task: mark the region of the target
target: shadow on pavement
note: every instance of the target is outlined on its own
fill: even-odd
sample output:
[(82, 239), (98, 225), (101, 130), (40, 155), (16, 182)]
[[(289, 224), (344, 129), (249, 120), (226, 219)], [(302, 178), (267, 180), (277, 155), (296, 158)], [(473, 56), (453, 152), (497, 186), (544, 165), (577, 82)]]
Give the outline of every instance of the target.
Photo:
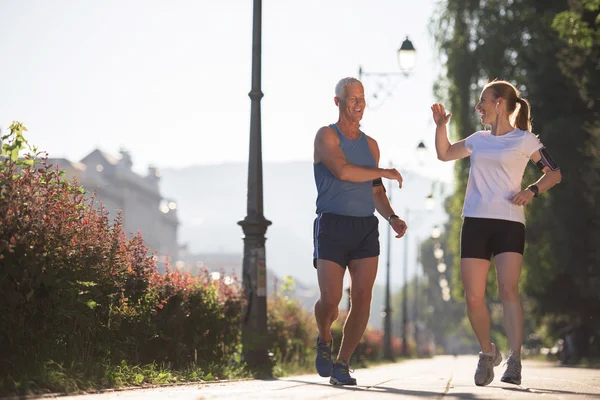
[(367, 392), (375, 394), (378, 392), (383, 392), (393, 394), (426, 398), (439, 398), (445, 396), (452, 398), (471, 400), (485, 399), (485, 397), (467, 393), (446, 393), (440, 390), (435, 392), (431, 391), (401, 389), (378, 385), (376, 386), (334, 386), (326, 382), (319, 382), (296, 380), (290, 380), (286, 379), (286, 382), (293, 382), (306, 385), (326, 386), (335, 388), (339, 390), (343, 390), (351, 392)]
[(518, 392), (527, 392), (537, 394), (559, 394), (570, 395), (591, 396), (598, 396), (598, 393), (578, 392), (564, 390), (548, 389), (542, 388), (508, 387), (502, 387), (500, 388), (507, 391)]

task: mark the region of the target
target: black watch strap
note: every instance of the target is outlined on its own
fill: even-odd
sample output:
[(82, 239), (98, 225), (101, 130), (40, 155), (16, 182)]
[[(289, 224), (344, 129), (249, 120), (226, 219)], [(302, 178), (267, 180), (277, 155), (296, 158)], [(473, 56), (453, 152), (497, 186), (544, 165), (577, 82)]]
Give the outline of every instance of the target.
[(534, 197), (538, 197), (539, 193), (539, 187), (538, 189), (537, 185), (531, 185), (527, 188), (534, 193)]
[(399, 218), (399, 216), (395, 214), (391, 214), (387, 219), (389, 224), (390, 223), (391, 223), (392, 218)]

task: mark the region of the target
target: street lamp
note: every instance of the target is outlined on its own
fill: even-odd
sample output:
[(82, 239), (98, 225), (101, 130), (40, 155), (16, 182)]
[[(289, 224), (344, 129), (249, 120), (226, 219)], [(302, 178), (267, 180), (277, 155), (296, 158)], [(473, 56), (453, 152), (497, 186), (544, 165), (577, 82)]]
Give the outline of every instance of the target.
[(435, 206), (435, 201), (433, 195), (433, 193), (431, 193), (426, 197), (425, 202), (425, 209), (428, 210), (433, 210), (433, 209)]
[[(397, 51), (398, 63), (400, 72), (365, 72), (361, 66), (359, 66), (358, 77), (362, 83), (363, 77), (372, 77), (379, 81), (371, 87), (375, 88), (371, 97), (379, 102), (380, 107), (387, 97), (392, 94), (396, 84), (392, 84), (392, 77), (402, 77), (407, 78), (412, 72), (416, 64), (416, 51), (411, 41), (406, 37)], [(384, 328), (383, 359), (392, 360), (393, 356), (391, 346), (391, 313), (390, 298), (391, 242), (391, 227), (388, 223), (387, 237), (388, 237), (386, 276), (385, 305), (383, 314), (384, 318)], [(420, 160), (422, 154), (427, 150), (423, 141), (420, 141), (417, 147), (417, 153)], [(388, 196), (391, 203), (392, 198), (392, 181), (388, 181)], [(373, 109), (371, 101), (367, 101), (367, 105)], [(383, 91), (384, 95), (380, 95)]]
[(424, 162), (425, 154), (427, 153), (427, 149), (423, 141), (420, 141), (418, 145), (417, 146), (417, 159), (419, 164), (422, 165)]
[(401, 70), (406, 71), (405, 73), (412, 72), (416, 65), (416, 50), (411, 42), (408, 37), (402, 42), (401, 46), (398, 50), (398, 62)]
[(419, 328), (419, 303), (420, 299), (419, 292), (420, 294), (419, 270), (421, 259), (420, 254), (421, 244), (419, 239), (417, 239), (417, 251), (415, 275), (414, 310), (413, 318), (414, 324), (415, 345), (416, 345), (417, 356), (421, 355), (420, 354), (419, 349), (419, 337), (420, 333)]
[(432, 230), (431, 236), (433, 239), (437, 239), (440, 238), (441, 234), (441, 230), (439, 226), (437, 225), (435, 225)]
[[(391, 327), (392, 323), (391, 319), (390, 292), (390, 282), (391, 260), (391, 244), (392, 230), (391, 225), (388, 220), (387, 233), (387, 252), (386, 275), (385, 300), (384, 317), (384, 333), (383, 354), (383, 358), (387, 360), (393, 360), (393, 357), (391, 345)], [(393, 186), (393, 180), (388, 180), (388, 198), (391, 205), (392, 200)], [(392, 165), (390, 161), (390, 169)]]
[(433, 252), (435, 259), (439, 261), (440, 260), (443, 258), (444, 252), (439, 243), (436, 243), (434, 247), (434, 251)]
[[(358, 77), (362, 81), (363, 77), (372, 77), (377, 79), (379, 81), (372, 87), (376, 88), (371, 96), (374, 100), (379, 101), (378, 107), (381, 106), (387, 97), (392, 95), (398, 81), (393, 82), (392, 77), (401, 77), (408, 78), (413, 71), (416, 65), (416, 51), (411, 41), (406, 37), (397, 51), (398, 63), (400, 71), (398, 72), (365, 72), (361, 66), (359, 66)], [(367, 100), (367, 107), (372, 103)], [(383, 92), (383, 96), (380, 94)]]
[(446, 271), (447, 267), (447, 265), (443, 262), (439, 262), (437, 266), (437, 268), (438, 272), (442, 274), (443, 273)]
[[(387, 252), (386, 275), (385, 298), (385, 306), (383, 314), (384, 318), (384, 323), (383, 354), (383, 358), (387, 360), (393, 360), (393, 354), (391, 345), (392, 331), (391, 289), (391, 253), (392, 231), (391, 224), (388, 223), (387, 230)], [(387, 192), (390, 203), (392, 202), (393, 185), (393, 181), (389, 179)], [(426, 210), (430, 210), (434, 208), (434, 203), (426, 201)], [(405, 306), (406, 302), (404, 299), (403, 304), (403, 324), (405, 324), (406, 312)], [(405, 221), (408, 226), (409, 211), (411, 210), (406, 209), (405, 216)], [(405, 233), (404, 239), (405, 241), (405, 257), (407, 253), (407, 237)], [(406, 293), (406, 278), (407, 262), (405, 258), (405, 291)], [(426, 197), (433, 199), (432, 193)], [(393, 166), (390, 162), (390, 168)]]
[(246, 300), (242, 322), (242, 335), (243, 357), (249, 368), (256, 373), (270, 375), (271, 371), (268, 353), (267, 333), (267, 278), (265, 248), (265, 235), (267, 228), (271, 223), (263, 216), (263, 187), (261, 137), (261, 119), (260, 102), (263, 96), (261, 89), (261, 44), (262, 0), (254, 0), (253, 7), (252, 73), (252, 86), (249, 95), (251, 102), (250, 137), (249, 148), (247, 203), (247, 217), (238, 223), (242, 227), (244, 235), (243, 278), (244, 295)]
[[(408, 337), (408, 299), (407, 295), (408, 287), (408, 235), (404, 235), (404, 246), (405, 244), (404, 253), (403, 280), (402, 301), (402, 356), (408, 356), (408, 349), (407, 345)], [(433, 194), (429, 194), (426, 199), (425, 204), (425, 211), (428, 212), (432, 210), (435, 205)], [(411, 210), (407, 208), (405, 210), (406, 223), (409, 225)]]

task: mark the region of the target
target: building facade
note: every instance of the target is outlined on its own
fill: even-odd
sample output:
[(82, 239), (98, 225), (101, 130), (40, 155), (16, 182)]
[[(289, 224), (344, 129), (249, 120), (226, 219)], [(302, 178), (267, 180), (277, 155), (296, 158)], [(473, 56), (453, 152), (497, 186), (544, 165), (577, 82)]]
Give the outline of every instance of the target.
[(144, 239), (144, 243), (157, 255), (159, 263), (159, 270), (164, 265), (165, 257), (169, 258), (171, 264), (174, 266), (179, 257), (179, 245), (177, 239), (179, 222), (177, 214), (177, 205), (174, 200), (162, 196), (159, 189), (160, 175), (155, 167), (150, 166), (145, 176), (137, 173), (132, 170), (133, 163), (130, 155), (127, 151), (121, 150), (119, 158), (96, 149), (78, 162), (72, 162), (66, 159), (50, 159), (49, 163), (57, 165), (65, 171), (66, 177), (70, 179), (77, 178), (78, 182), (85, 190), (89, 198), (95, 197), (95, 205), (104, 207), (109, 213), (109, 218), (113, 220), (122, 211), (124, 229), (129, 236), (137, 235), (138, 230)]

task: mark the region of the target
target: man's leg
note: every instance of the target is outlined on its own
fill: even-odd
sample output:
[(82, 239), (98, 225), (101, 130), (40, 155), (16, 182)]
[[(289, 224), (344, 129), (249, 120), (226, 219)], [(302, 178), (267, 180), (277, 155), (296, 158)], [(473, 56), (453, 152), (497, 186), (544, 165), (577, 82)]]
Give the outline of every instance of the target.
[(373, 286), (376, 277), (378, 265), (378, 257), (369, 257), (360, 259), (350, 260), (348, 268), (350, 273), (351, 283), (351, 308), (344, 325), (342, 342), (338, 356), (338, 360), (348, 362), (352, 354), (361, 340), (369, 320)]
[(320, 340), (327, 343), (332, 340), (331, 329), (332, 324), (337, 320), (339, 313), (339, 304), (341, 300), (343, 292), (343, 282), (345, 269), (335, 262), (321, 259), (317, 259), (317, 272), (320, 291), (320, 297), (315, 304), (314, 310), (318, 328)]

